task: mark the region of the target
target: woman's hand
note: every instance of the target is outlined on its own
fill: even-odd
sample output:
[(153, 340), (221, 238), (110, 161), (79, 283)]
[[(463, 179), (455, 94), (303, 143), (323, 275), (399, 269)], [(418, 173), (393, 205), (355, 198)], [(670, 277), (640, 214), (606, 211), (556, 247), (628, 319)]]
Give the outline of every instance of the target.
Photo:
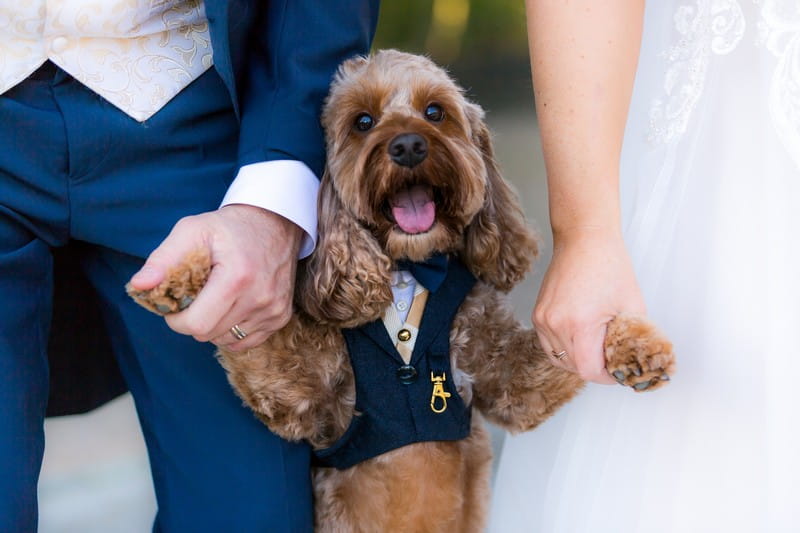
[[(554, 237), (554, 253), (532, 315), (543, 345), (559, 366), (575, 371), (584, 379), (601, 383), (614, 383), (606, 371), (603, 350), (606, 325), (614, 315), (626, 313), (644, 315), (644, 305), (620, 231), (619, 186), (620, 154), (641, 41), (644, 0), (610, 0), (600, 3), (590, 0), (555, 2), (548, 0), (526, 0), (528, 30), (537, 114), (548, 177), (550, 219)], [(567, 352), (557, 362), (553, 354)]]
[[(604, 340), (607, 323), (615, 316), (621, 314), (646, 315), (645, 305), (619, 229), (581, 228), (566, 235), (556, 236), (552, 260), (545, 275), (532, 316), (543, 347), (557, 365), (577, 373), (585, 380), (600, 383), (611, 384), (616, 382), (605, 369)], [(554, 355), (566, 350), (566, 354), (559, 359)]]

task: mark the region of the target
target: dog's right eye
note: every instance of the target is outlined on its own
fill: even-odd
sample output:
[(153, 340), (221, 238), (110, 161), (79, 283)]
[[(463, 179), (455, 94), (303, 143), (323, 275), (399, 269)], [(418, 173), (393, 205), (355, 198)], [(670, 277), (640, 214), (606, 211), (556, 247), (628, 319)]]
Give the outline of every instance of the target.
[(425, 110), (425, 118), (432, 122), (441, 122), (444, 118), (444, 111), (440, 105), (435, 103), (431, 103)]
[(374, 121), (373, 117), (366, 113), (362, 113), (355, 118), (354, 127), (358, 130), (363, 132), (371, 129), (374, 125)]

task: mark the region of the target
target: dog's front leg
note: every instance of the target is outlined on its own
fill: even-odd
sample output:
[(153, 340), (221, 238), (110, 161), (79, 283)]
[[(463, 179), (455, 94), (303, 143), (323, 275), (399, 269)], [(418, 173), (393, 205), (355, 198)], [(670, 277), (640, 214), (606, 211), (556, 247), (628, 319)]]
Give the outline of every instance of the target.
[(307, 440), (313, 447), (322, 448), (329, 446), (344, 432), (351, 417), (355, 400), (353, 376), (342, 337), (338, 331), (314, 324), (306, 317), (295, 315), (285, 327), (272, 335), (264, 344), (249, 350), (234, 353), (220, 348), (218, 355), (220, 362), (227, 372), (229, 380), (236, 392), (266, 425), (279, 436), (292, 441)]
[(522, 328), (518, 323), (502, 324), (493, 323), (499, 338), (495, 339), (494, 346), (474, 355), (471, 364), (464, 365), (464, 370), (474, 376), (474, 404), (488, 420), (512, 432), (525, 431), (535, 427), (548, 418), (579, 391), (584, 383), (577, 375), (553, 365), (550, 359), (542, 350), (535, 332), (531, 329)]
[[(505, 300), (489, 290), (479, 286), (465, 302), (454, 325), (453, 340), (470, 339), (458, 351), (458, 367), (473, 377), (474, 404), (491, 421), (511, 431), (524, 431), (535, 427), (550, 416), (580, 390), (584, 382), (575, 374), (555, 366), (551, 356), (544, 353), (534, 330), (522, 327), (514, 318)], [(607, 371), (621, 384), (629, 386), (638, 392), (657, 388), (668, 382), (675, 369), (675, 361), (670, 342), (647, 320), (636, 317), (617, 316), (608, 323), (604, 344)]]
[(464, 303), (453, 325), (451, 344), (458, 368), (472, 377), (474, 405), (492, 422), (511, 431), (523, 431), (533, 428), (550, 416), (556, 409), (572, 398), (583, 385), (583, 381), (576, 375), (553, 365), (550, 357), (544, 354), (534, 330), (523, 327), (515, 318), (505, 299), (492, 288), (479, 283)]

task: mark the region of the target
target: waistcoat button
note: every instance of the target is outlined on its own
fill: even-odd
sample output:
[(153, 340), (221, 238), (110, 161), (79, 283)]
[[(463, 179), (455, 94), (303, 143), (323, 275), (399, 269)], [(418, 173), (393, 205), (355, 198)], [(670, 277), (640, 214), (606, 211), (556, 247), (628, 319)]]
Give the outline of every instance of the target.
[(53, 39), (51, 43), (51, 49), (53, 53), (59, 54), (65, 51), (69, 44), (69, 40), (66, 37), (60, 36)]
[(400, 341), (405, 342), (411, 339), (411, 332), (407, 329), (402, 329), (398, 332), (397, 337)]
[(407, 385), (412, 383), (416, 380), (418, 376), (418, 372), (413, 366), (409, 365), (404, 365), (397, 368), (396, 373), (398, 380), (402, 383)]

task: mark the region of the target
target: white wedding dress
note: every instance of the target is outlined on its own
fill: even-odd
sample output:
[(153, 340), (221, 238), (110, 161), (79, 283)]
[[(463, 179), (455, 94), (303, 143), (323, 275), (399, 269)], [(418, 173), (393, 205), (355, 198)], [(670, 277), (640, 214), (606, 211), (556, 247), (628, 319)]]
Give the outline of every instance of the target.
[(679, 370), (667, 388), (639, 395), (623, 387), (593, 385), (535, 431), (506, 439), (494, 488), (490, 532), (495, 533), (755, 533), (800, 532), (800, 0), (650, 0), (646, 8), (644, 39), (625, 139), (621, 185), (626, 238), (651, 317), (673, 339)]

